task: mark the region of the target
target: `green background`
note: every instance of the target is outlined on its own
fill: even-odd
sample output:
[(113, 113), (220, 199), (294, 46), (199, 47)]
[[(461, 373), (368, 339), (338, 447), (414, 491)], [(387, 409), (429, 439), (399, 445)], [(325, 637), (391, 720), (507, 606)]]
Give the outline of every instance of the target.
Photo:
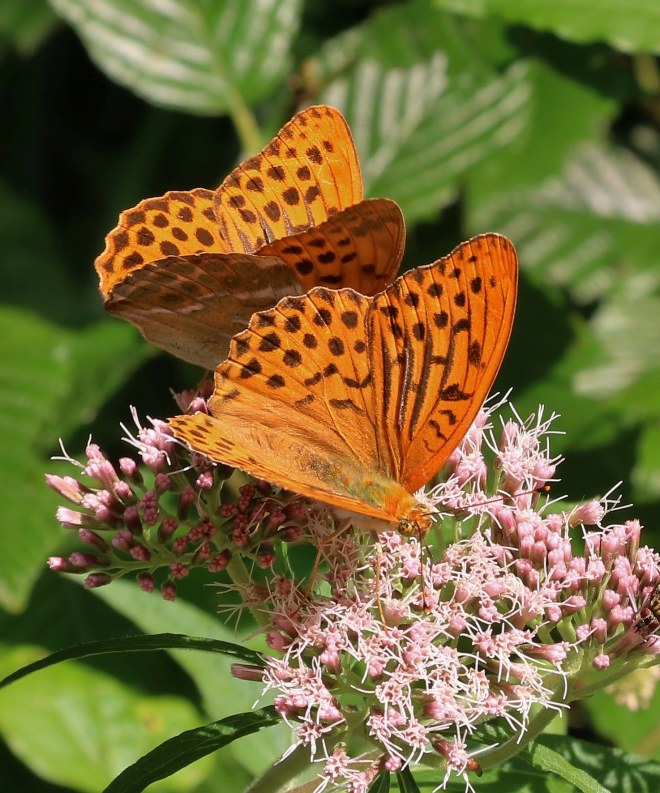
[[(367, 194), (399, 201), (409, 226), (404, 268), (431, 262), (471, 235), (491, 230), (509, 234), (520, 252), (522, 274), (516, 328), (498, 381), (524, 417), (542, 404), (559, 414), (552, 450), (565, 456), (555, 494), (574, 500), (603, 494), (622, 479), (623, 502), (636, 504), (618, 516), (642, 518), (647, 543), (657, 545), (660, 466), (660, 7), (655, 0), (419, 0), (392, 3), (307, 0), (51, 0), (0, 0), (0, 439), (0, 676), (50, 651), (82, 641), (137, 632), (177, 631), (232, 640), (235, 632), (214, 616), (216, 597), (201, 574), (192, 575), (174, 605), (118, 584), (92, 594), (45, 570), (45, 558), (75, 546), (53, 517), (59, 499), (43, 485), (43, 472), (73, 473), (63, 463), (49, 461), (62, 437), (70, 454), (80, 455), (90, 433), (113, 457), (122, 454), (120, 422), (131, 424), (130, 405), (142, 416), (165, 417), (175, 411), (168, 390), (193, 386), (199, 372), (149, 347), (130, 326), (104, 316), (92, 263), (121, 210), (167, 190), (216, 186), (241, 157), (261, 147), (302, 104), (327, 101), (345, 112), (359, 149)], [(173, 733), (250, 708), (258, 690), (234, 682), (216, 657), (175, 653), (67, 664), (29, 678), (0, 693), (0, 790), (98, 791), (126, 766)], [(658, 699), (634, 714), (603, 693), (573, 712), (563, 725), (576, 735), (660, 760)], [(162, 791), (238, 791), (287, 744), (287, 732), (270, 730), (207, 759), (152, 789)], [(612, 790), (643, 790), (646, 783), (613, 772)], [(508, 790), (523, 789), (513, 768), (505, 783)], [(540, 778), (530, 790), (565, 789)]]

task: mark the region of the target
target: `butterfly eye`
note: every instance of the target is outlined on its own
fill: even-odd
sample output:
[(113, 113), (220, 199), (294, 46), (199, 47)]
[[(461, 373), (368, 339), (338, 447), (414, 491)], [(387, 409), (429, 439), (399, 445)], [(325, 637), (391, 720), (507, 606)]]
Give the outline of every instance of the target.
[(416, 526), (410, 519), (404, 518), (399, 521), (398, 530), (402, 535), (407, 536), (412, 536), (417, 535)]

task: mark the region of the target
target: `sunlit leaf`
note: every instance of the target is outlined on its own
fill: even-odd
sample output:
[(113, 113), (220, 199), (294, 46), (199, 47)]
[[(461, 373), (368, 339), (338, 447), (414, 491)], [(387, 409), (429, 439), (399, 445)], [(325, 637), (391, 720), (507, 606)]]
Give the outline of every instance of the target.
[(645, 0), (608, 0), (596, 8), (590, 0), (435, 0), (438, 7), (480, 17), (489, 14), (496, 15), (510, 23), (527, 25), (579, 43), (605, 41), (626, 52), (651, 52), (660, 53), (660, 8), (656, 3)]
[(112, 78), (153, 103), (204, 114), (218, 114), (239, 103), (256, 101), (267, 97), (280, 83), (288, 67), (290, 43), (298, 28), (301, 5), (300, 0), (283, 3), (273, 0), (170, 0), (164, 3), (135, 0), (51, 0), (55, 8), (78, 32), (95, 62)]
[[(42, 671), (0, 692), (0, 729), (11, 750), (40, 776), (56, 784), (91, 793), (96, 793), (124, 768), (153, 747), (182, 729), (199, 724), (200, 716), (192, 705), (182, 698), (173, 696), (148, 696), (98, 671), (74, 662)], [(178, 779), (171, 779), (165, 789), (172, 791), (189, 791), (203, 778), (204, 770), (198, 767), (184, 770)], [(10, 651), (3, 647), (2, 672), (28, 661), (29, 648), (18, 647)]]

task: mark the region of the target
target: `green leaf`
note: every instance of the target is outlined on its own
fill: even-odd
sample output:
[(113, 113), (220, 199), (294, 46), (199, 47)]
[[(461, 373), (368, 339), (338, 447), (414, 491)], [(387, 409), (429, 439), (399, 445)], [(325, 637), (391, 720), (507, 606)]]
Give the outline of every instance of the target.
[(639, 440), (637, 459), (632, 474), (632, 481), (635, 486), (636, 500), (651, 501), (660, 497), (660, 427), (657, 423), (642, 427)]
[(154, 782), (164, 778), (239, 738), (278, 723), (280, 718), (272, 707), (267, 707), (258, 711), (232, 716), (204, 726), (189, 730), (163, 743), (121, 774), (105, 789), (103, 793), (138, 793)]
[(401, 793), (420, 793), (420, 789), (415, 780), (411, 771), (410, 767), (406, 767), (396, 773), (397, 780)]
[[(216, 615), (210, 615), (180, 598), (172, 603), (141, 591), (133, 584), (126, 581), (116, 581), (110, 586), (95, 591), (96, 595), (146, 632), (192, 632), (196, 635), (211, 637), (220, 641), (229, 641), (236, 638), (236, 633), (221, 622)], [(230, 672), (230, 659), (206, 653), (171, 652), (176, 661), (192, 678), (200, 691), (205, 710), (209, 716), (215, 718), (224, 713), (251, 709), (262, 687), (233, 677)], [(284, 723), (262, 735), (248, 736), (231, 747), (231, 752), (235, 757), (234, 763), (239, 762), (257, 776), (290, 745), (290, 731)]]
[[(529, 62), (529, 80), (530, 94), (528, 100), (529, 122), (521, 133), (468, 175), (469, 200), (465, 202), (466, 220), (469, 230), (479, 233), (488, 229), (480, 221), (474, 222), (473, 217), (484, 203), (502, 201), (502, 194), (525, 189), (535, 188), (551, 174), (559, 173), (578, 144), (601, 141), (603, 129), (617, 113), (617, 104), (585, 81), (580, 81), (559, 71), (543, 60), (537, 59)], [(581, 57), (583, 53), (577, 52), (575, 58)]]
[(390, 772), (382, 772), (372, 783), (369, 788), (368, 793), (389, 793), (391, 787), (390, 782)]
[[(643, 374), (649, 370), (660, 371), (660, 297), (647, 296), (642, 290), (649, 279), (640, 276), (623, 282), (618, 290), (594, 314), (590, 323), (596, 341), (602, 349), (601, 358), (577, 373), (574, 379), (574, 388), (577, 393), (595, 398), (602, 399), (622, 391), (631, 385)], [(635, 289), (635, 282), (641, 282), (639, 289)]]
[(524, 756), (528, 758), (533, 766), (542, 771), (551, 773), (560, 777), (568, 782), (583, 793), (610, 793), (608, 789), (603, 786), (589, 774), (573, 765), (560, 754), (540, 743), (533, 743), (527, 750)]
[[(655, 672), (647, 669), (634, 670), (631, 675), (615, 684), (615, 695), (601, 691), (581, 702), (581, 706), (585, 711), (598, 735), (614, 743), (626, 752), (636, 752), (654, 760), (657, 764), (660, 760), (660, 735), (658, 729), (658, 709), (660, 705), (660, 687), (655, 686)], [(656, 690), (649, 696), (654, 686)]]
[[(146, 695), (100, 671), (75, 663), (53, 667), (0, 692), (0, 731), (12, 752), (35, 773), (54, 784), (80, 791), (96, 793), (128, 765), (176, 732), (200, 724), (200, 713), (182, 697)], [(206, 773), (203, 765), (188, 769), (155, 790), (183, 793), (194, 789)], [(34, 648), (19, 646), (14, 648), (2, 647), (2, 671), (28, 660), (35, 652)]]
[(138, 0), (100, 0), (92, 4), (83, 0), (52, 0), (53, 7), (77, 30), (94, 62), (113, 79), (153, 103), (200, 114), (217, 114), (226, 112), (229, 108), (265, 99), (277, 89), (288, 69), (291, 42), (297, 31), (301, 9), (300, 0), (282, 3), (277, 0), (171, 0), (167, 3), (145, 3)]
[(604, 41), (625, 52), (649, 52), (660, 53), (660, 5), (648, 0), (606, 0), (596, 7), (588, 0), (435, 0), (438, 7), (474, 16), (495, 15), (510, 23), (527, 25), (539, 30), (548, 31), (568, 40), (580, 43)]
[(0, 602), (6, 609), (16, 612), (23, 607), (37, 575), (44, 570), (46, 557), (59, 540), (54, 514), (59, 498), (45, 486), (43, 475), (48, 467), (46, 452), (57, 448), (57, 438), (89, 421), (110, 391), (145, 355), (145, 349), (131, 329), (118, 323), (105, 323), (103, 327), (76, 334), (51, 324), (31, 313), (3, 306), (0, 310), (0, 430), (3, 440), (0, 450), (0, 477), (3, 483), (4, 531), (0, 532)]
[(4, 1), (0, 6), (0, 32), (6, 32), (17, 49), (24, 55), (31, 54), (50, 33), (55, 26), (57, 19), (46, 0), (22, 0), (18, 3)]
[(354, 39), (342, 38), (328, 45), (329, 53), (320, 53), (317, 64), (320, 71), (329, 72), (328, 62), (343, 64), (355, 56), (353, 69), (345, 69), (322, 93), (321, 100), (342, 108), (350, 124), (361, 159), (366, 193), (371, 196), (387, 196), (399, 202), (409, 224), (436, 216), (440, 208), (455, 199), (469, 169), (476, 167), (523, 132), (528, 124), (530, 88), (527, 65), (519, 61), (503, 73), (475, 55), (470, 33), (456, 26), (449, 15), (437, 12), (427, 0), (414, 0), (376, 14)]
[[(485, 771), (478, 778), (475, 774), (469, 773), (469, 781), (477, 793), (575, 793), (575, 788), (557, 777), (536, 772), (530, 773), (530, 766), (522, 762), (518, 756), (507, 763)], [(444, 771), (419, 770), (416, 768), (414, 772), (416, 781), (424, 793), (431, 793), (443, 781)], [(466, 793), (466, 783), (462, 776), (451, 776), (445, 787), (439, 788), (448, 793)]]
[(624, 274), (637, 267), (646, 273), (646, 280), (640, 284), (648, 295), (656, 288), (660, 279), (657, 270), (657, 225), (660, 218), (660, 181), (654, 172), (629, 151), (587, 144), (576, 148), (559, 176), (549, 176), (539, 187), (497, 195), (474, 214), (473, 223), (480, 228), (495, 228), (511, 237), (518, 248), (522, 265), (529, 277), (540, 285), (559, 285), (569, 288), (576, 301), (587, 303), (600, 298), (616, 285)]
[[(561, 755), (573, 768), (581, 769), (593, 778), (598, 778), (598, 788), (585, 788), (589, 790), (628, 791), (639, 793), (655, 793), (660, 787), (660, 763), (624, 751), (615, 747), (603, 746), (571, 738), (552, 735), (543, 735), (534, 742), (534, 751), (541, 745), (545, 751), (551, 751), (557, 755)], [(629, 714), (633, 719), (635, 714)], [(577, 786), (577, 781), (572, 783)]]
[(255, 652), (236, 644), (210, 639), (177, 634), (160, 634), (145, 636), (132, 636), (87, 643), (56, 652), (15, 672), (0, 681), (0, 688), (44, 668), (69, 660), (106, 654), (176, 649), (197, 650), (228, 655), (259, 666), (263, 665), (263, 657)]
[[(441, 52), (428, 62), (405, 69), (384, 69), (374, 62), (362, 62), (349, 78), (334, 83), (323, 95), (323, 101), (342, 107), (346, 113), (361, 157), (366, 192), (372, 196), (388, 196), (400, 203), (408, 224), (435, 216), (439, 208), (454, 199), (466, 170), (476, 165), (519, 134), (527, 122), (526, 104), (529, 96), (526, 65), (518, 63), (504, 75), (480, 84), (448, 84), (446, 59)], [(373, 107), (372, 112), (364, 114), (364, 105)]]

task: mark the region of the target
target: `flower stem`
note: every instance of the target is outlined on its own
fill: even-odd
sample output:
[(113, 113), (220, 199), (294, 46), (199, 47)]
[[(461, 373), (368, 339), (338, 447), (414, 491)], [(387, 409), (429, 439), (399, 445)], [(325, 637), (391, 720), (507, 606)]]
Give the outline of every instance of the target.
[(229, 112), (237, 132), (241, 145), (242, 151), (250, 153), (254, 153), (260, 150), (264, 142), (262, 133), (250, 108), (244, 101), (241, 93), (228, 82), (226, 89), (229, 106), (228, 107)]
[[(252, 584), (252, 580), (240, 555), (234, 554), (226, 567), (226, 571), (234, 584), (248, 586)], [(271, 625), (270, 620), (267, 614), (258, 609), (248, 606), (250, 612), (258, 625), (265, 627)]]
[(245, 791), (245, 793), (274, 793), (288, 785), (293, 779), (310, 765), (310, 756), (309, 747), (299, 746), (296, 749), (269, 767), (259, 778), (255, 779)]
[[(530, 721), (524, 733), (514, 735), (503, 743), (479, 754), (478, 761), (483, 770), (496, 766), (508, 760), (518, 754), (546, 728), (559, 714), (555, 708), (543, 707)], [(561, 681), (557, 689), (564, 686), (565, 682)], [(556, 704), (561, 704), (562, 700), (558, 699)]]

